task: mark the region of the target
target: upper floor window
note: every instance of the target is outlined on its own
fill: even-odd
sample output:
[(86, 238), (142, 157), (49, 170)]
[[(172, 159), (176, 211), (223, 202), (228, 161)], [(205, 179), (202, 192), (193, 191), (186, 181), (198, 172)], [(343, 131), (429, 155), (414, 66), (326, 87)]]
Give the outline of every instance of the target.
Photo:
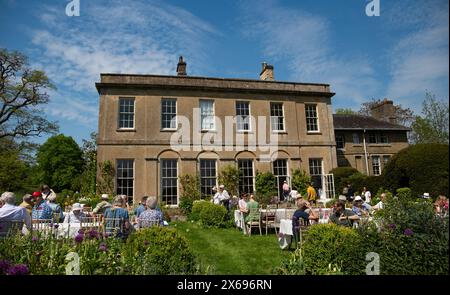
[(376, 133), (373, 132), (369, 133), (369, 143), (374, 144), (379, 144), (388, 143), (388, 138), (386, 134), (382, 133)]
[(133, 98), (120, 98), (119, 101), (119, 129), (133, 129), (134, 127), (134, 121), (135, 103), (135, 99)]
[(323, 174), (322, 169), (322, 159), (320, 158), (312, 158), (310, 159), (309, 160), (309, 165), (310, 175), (313, 176), (317, 175), (321, 175)]
[(305, 106), (305, 110), (306, 122), (307, 132), (317, 132), (319, 131), (318, 118), (317, 109), (317, 105), (313, 104), (308, 104), (306, 105)]
[(343, 135), (336, 135), (336, 148), (341, 149), (343, 149), (345, 145), (345, 140)]
[(162, 99), (161, 104), (161, 128), (164, 129), (176, 129), (177, 122), (176, 121), (176, 113), (177, 115), (176, 106), (176, 99)]
[(372, 163), (373, 175), (375, 175), (377, 176), (381, 174), (380, 156), (372, 156)]
[(360, 138), (358, 133), (353, 133), (353, 144), (360, 144)]
[(249, 102), (237, 101), (236, 104), (237, 127), (237, 131), (249, 131), (250, 129), (250, 109)]
[(271, 123), (272, 131), (285, 131), (284, 126), (284, 117), (283, 104), (281, 103), (270, 103), (270, 107)]
[(211, 100), (200, 100), (200, 104), (201, 124), (201, 129), (204, 130), (214, 130), (215, 128), (214, 115), (214, 102)]

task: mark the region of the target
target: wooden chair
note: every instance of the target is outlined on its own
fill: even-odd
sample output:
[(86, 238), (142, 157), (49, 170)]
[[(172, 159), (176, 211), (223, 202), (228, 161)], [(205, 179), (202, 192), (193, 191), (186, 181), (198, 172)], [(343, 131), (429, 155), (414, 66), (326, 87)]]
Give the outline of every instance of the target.
[(138, 229), (151, 227), (156, 226), (160, 226), (160, 222), (157, 220), (145, 220), (139, 219), (137, 220), (138, 224)]
[(124, 230), (125, 220), (122, 218), (103, 218), (103, 229), (105, 236), (109, 235), (113, 235), (121, 232)]
[(81, 219), (80, 228), (86, 230), (90, 230), (94, 229), (99, 230), (100, 228), (100, 223), (98, 217), (82, 217)]
[(249, 234), (250, 236), (252, 228), (259, 228), (260, 235), (262, 235), (261, 224), (261, 209), (259, 208), (254, 208), (256, 209), (251, 208), (249, 211), (248, 220), (246, 221), (247, 231)]
[(24, 226), (24, 221), (22, 220), (13, 220), (11, 221), (0, 221), (0, 239), (8, 236), (13, 235), (19, 232), (22, 232), (23, 224)]
[(304, 236), (310, 227), (309, 225), (309, 221), (305, 221), (303, 218), (299, 218), (299, 227), (295, 229), (293, 227), (293, 240), (297, 247), (299, 243), (301, 245), (302, 245)]
[(37, 232), (50, 233), (50, 235), (53, 231), (53, 223), (54, 223), (53, 219), (33, 219), (32, 222), (32, 231)]
[[(262, 223), (265, 226), (266, 236), (268, 232), (268, 228), (274, 228), (275, 230), (276, 235), (277, 233), (277, 228), (276, 213), (276, 209), (272, 209), (267, 206), (266, 212), (263, 214)], [(278, 226), (279, 228), (279, 223)]]

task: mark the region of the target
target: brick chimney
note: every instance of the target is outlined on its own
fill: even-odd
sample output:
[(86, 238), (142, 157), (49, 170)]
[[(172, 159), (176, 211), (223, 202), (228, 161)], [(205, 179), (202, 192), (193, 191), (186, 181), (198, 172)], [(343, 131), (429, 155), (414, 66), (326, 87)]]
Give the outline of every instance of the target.
[(274, 69), (273, 65), (270, 65), (265, 62), (263, 62), (262, 65), (262, 70), (260, 74), (260, 78), (261, 80), (272, 81), (274, 80)]
[(180, 76), (185, 76), (187, 75), (186, 70), (186, 62), (184, 61), (182, 56), (180, 56), (179, 59), (179, 61), (177, 65), (177, 75)]
[(383, 99), (385, 100), (383, 100), (377, 104), (372, 106), (371, 111), (370, 109), (371, 116), (377, 119), (396, 124), (397, 122), (397, 118), (395, 112), (395, 108), (393, 104), (393, 101), (386, 98)]

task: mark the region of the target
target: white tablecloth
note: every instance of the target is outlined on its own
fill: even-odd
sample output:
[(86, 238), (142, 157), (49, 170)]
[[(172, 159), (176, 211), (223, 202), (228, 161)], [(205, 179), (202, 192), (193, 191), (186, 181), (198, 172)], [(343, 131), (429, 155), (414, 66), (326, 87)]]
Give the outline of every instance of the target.
[[(275, 210), (276, 218), (276, 222), (280, 222), (281, 219), (286, 219), (286, 217), (287, 217), (291, 218), (296, 209), (289, 209), (282, 208), (278, 209), (272, 209), (271, 211)], [(236, 226), (242, 228), (242, 224), (241, 220), (242, 216), (241, 212), (239, 210), (235, 210), (234, 213), (234, 221)], [(265, 209), (262, 209), (261, 212), (263, 214), (267, 212), (269, 210)]]
[(283, 249), (287, 248), (290, 244), (292, 240), (292, 234), (293, 236), (292, 229), (292, 220), (290, 219), (281, 219), (280, 222), (280, 226), (278, 238), (279, 244), (281, 249)]
[[(45, 234), (49, 234), (51, 233), (57, 237), (60, 238), (74, 238), (78, 233), (81, 227), (81, 223), (60, 223), (56, 225), (53, 225), (53, 229), (50, 225), (45, 224), (40, 226), (39, 231)], [(92, 228), (98, 230), (99, 224), (100, 223), (83, 223), (83, 228)]]

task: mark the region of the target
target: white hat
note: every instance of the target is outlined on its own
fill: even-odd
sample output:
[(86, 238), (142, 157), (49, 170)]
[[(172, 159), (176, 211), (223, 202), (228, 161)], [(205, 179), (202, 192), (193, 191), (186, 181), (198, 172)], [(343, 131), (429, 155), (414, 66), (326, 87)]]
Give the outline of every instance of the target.
[(224, 187), (223, 183), (222, 185), (219, 186), (220, 189), (223, 189)]
[(424, 193), (423, 196), (425, 198), (430, 198), (430, 194), (428, 193)]
[(101, 199), (108, 199), (109, 198), (108, 194), (102, 194), (101, 197)]
[(355, 201), (362, 201), (362, 200), (361, 196), (356, 196), (354, 200)]
[(345, 195), (340, 195), (338, 198), (339, 200), (346, 201), (347, 199)]
[(82, 207), (80, 203), (74, 203), (72, 206), (72, 211), (82, 210)]

